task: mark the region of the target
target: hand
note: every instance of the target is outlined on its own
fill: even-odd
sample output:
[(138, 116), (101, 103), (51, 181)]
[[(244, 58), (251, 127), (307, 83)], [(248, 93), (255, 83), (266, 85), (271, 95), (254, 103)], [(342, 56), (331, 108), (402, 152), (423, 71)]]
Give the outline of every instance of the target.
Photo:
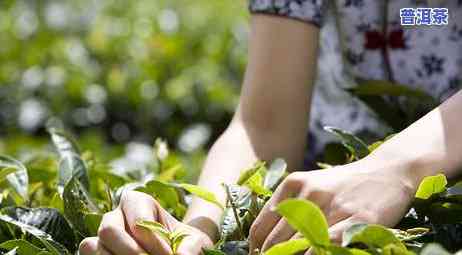
[(175, 255), (197, 255), (201, 254), (203, 248), (210, 248), (213, 244), (209, 237), (198, 229), (182, 223), (178, 221), (160, 206), (159, 203), (150, 196), (144, 193), (133, 191), (128, 191), (122, 196), (119, 207), (113, 211), (109, 212), (104, 215), (98, 232), (98, 236), (84, 239), (80, 244), (79, 251), (81, 255), (138, 255), (142, 254), (161, 255), (172, 255), (172, 251), (164, 239), (158, 235), (136, 225), (137, 220), (146, 220), (159, 222), (171, 231), (178, 230), (188, 235), (181, 243)]
[(309, 200), (317, 204), (323, 211), (330, 227), (329, 232), (333, 241), (340, 242), (343, 231), (353, 224), (358, 223), (371, 223), (384, 225), (390, 227), (396, 225), (406, 212), (415, 192), (415, 182), (408, 179), (406, 171), (396, 166), (387, 166), (364, 160), (347, 165), (336, 167), (330, 169), (307, 172), (295, 172), (289, 175), (278, 188), (273, 196), (264, 207), (250, 229), (251, 252), (257, 249), (266, 250), (275, 244), (295, 238), (301, 238), (300, 234), (296, 233), (281, 216), (272, 210), (278, 204), (285, 199), (295, 197)]

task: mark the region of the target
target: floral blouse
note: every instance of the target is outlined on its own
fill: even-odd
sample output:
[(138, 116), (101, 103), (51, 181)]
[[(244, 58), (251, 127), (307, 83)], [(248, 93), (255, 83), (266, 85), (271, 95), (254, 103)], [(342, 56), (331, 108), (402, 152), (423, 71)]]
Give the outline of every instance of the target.
[[(408, 8), (429, 7), (426, 0), (391, 0), (385, 1), (369, 0), (250, 0), (249, 6), (250, 12), (277, 15), (310, 23), (321, 28), (320, 51), (318, 62), (318, 74), (311, 111), (309, 145), (309, 157), (321, 151), (326, 143), (334, 138), (322, 130), (324, 126), (334, 126), (356, 133), (373, 133), (380, 137), (390, 132), (390, 128), (384, 123), (366, 106), (346, 92), (345, 88), (351, 87), (355, 78), (382, 80), (391, 80), (397, 83), (419, 88), (441, 101), (458, 91), (462, 85), (462, 0), (439, 0), (436, 7), (449, 8), (448, 26), (419, 26), (405, 27), (401, 25), (400, 8)], [(386, 35), (382, 32), (385, 19), (387, 23)], [(389, 40), (383, 40), (385, 35)], [(384, 54), (383, 47), (387, 49)]]

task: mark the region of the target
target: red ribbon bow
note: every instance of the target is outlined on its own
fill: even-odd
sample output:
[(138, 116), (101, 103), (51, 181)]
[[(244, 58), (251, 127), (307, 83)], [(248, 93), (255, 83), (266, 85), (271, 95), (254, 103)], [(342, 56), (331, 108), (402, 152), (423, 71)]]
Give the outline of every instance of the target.
[(376, 30), (372, 30), (368, 31), (365, 32), (365, 48), (374, 50), (378, 49), (382, 49), (388, 46), (391, 48), (397, 48), (402, 49), (406, 48), (403, 30), (399, 29), (397, 30), (391, 31), (387, 39), (381, 32), (380, 32)]

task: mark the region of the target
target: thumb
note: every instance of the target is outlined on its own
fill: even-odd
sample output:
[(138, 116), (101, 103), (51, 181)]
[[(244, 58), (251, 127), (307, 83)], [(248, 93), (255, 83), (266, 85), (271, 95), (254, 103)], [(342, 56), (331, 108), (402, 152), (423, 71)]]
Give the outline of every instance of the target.
[(208, 236), (193, 227), (183, 224), (180, 225), (175, 231), (186, 234), (186, 236), (180, 244), (177, 250), (176, 255), (199, 255), (203, 254), (203, 249), (209, 248), (213, 248), (213, 243)]
[(201, 255), (204, 247), (205, 248), (206, 248), (198, 236), (195, 236), (189, 235), (182, 241), (176, 253), (178, 255)]

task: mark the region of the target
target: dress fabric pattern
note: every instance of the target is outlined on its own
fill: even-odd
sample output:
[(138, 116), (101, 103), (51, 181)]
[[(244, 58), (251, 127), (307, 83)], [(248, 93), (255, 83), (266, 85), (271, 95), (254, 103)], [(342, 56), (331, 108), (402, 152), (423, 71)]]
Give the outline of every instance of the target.
[[(381, 80), (388, 80), (392, 78), (394, 82), (414, 88), (419, 88), (440, 101), (442, 101), (462, 88), (462, 1), (446, 0), (437, 1), (438, 6), (429, 6), (426, 0), (390, 0), (386, 1), (366, 0), (250, 0), (249, 7), (250, 12), (275, 15), (303, 21), (320, 27), (320, 49), (318, 63), (318, 72), (311, 110), (309, 144), (309, 158), (321, 151), (326, 143), (333, 141), (333, 137), (323, 131), (323, 126), (335, 126), (356, 133), (367, 133), (379, 138), (392, 130), (363, 104), (347, 93), (345, 89), (355, 86), (354, 78)], [(407, 27), (401, 26), (399, 13), (401, 8), (418, 8), (421, 7), (441, 7), (449, 9), (449, 24), (445, 26), (417, 26)], [(383, 30), (385, 20), (387, 29), (384, 35)], [(386, 58), (383, 52), (384, 46), (387, 50)], [(386, 71), (388, 66), (391, 72)]]

